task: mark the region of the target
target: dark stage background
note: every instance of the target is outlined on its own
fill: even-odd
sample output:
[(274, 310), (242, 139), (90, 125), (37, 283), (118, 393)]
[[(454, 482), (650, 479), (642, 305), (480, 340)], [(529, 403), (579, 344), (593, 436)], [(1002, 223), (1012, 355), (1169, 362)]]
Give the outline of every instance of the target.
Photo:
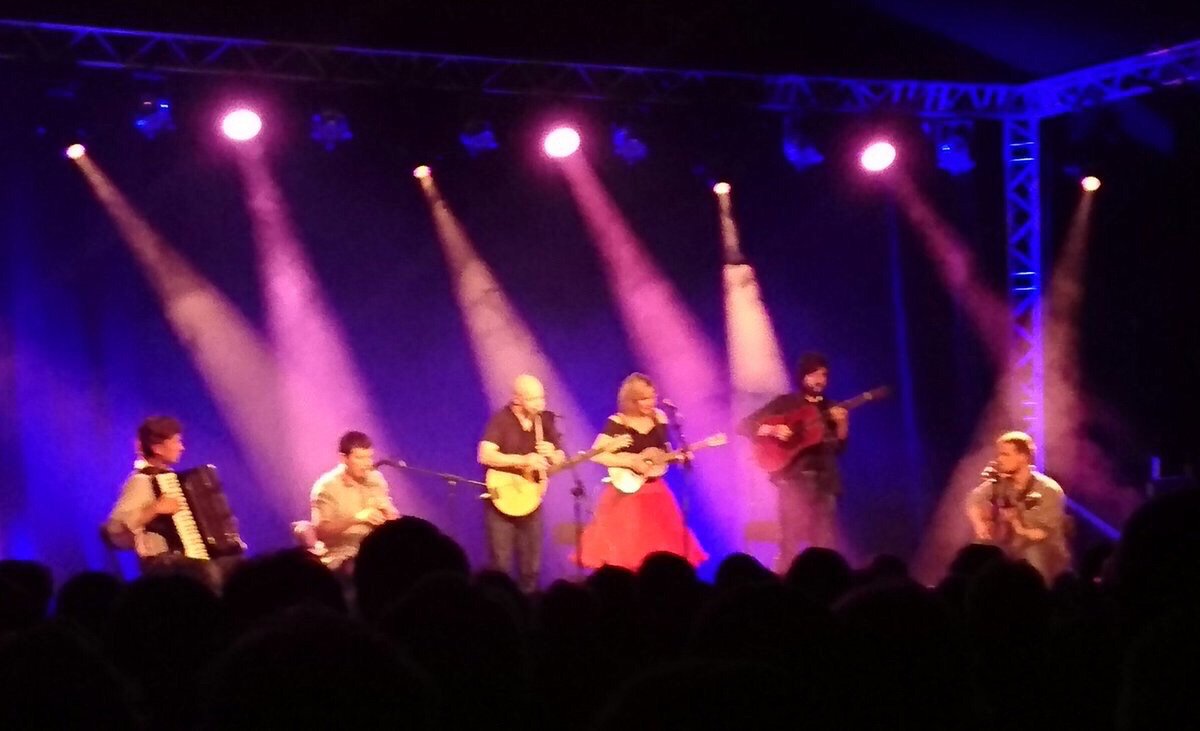
[[(47, 95), (57, 82), (10, 66), (0, 70), (3, 255), (0, 259), (0, 555), (48, 560), (59, 574), (110, 564), (96, 534), (130, 465), (134, 427), (147, 414), (165, 412), (183, 419), (188, 450), (184, 464), (216, 463), (253, 551), (289, 545), (288, 515), (270, 497), (280, 489), (306, 494), (310, 484), (264, 487), (251, 477), (255, 456), (238, 444), (108, 217), (61, 148), (82, 130), (91, 154), (164, 237), (266, 333), (250, 226), (234, 159), (211, 125), (220, 102), (235, 92), (261, 100), (270, 159), (303, 242), (368, 384), (374, 411), (397, 442), (377, 450), (437, 469), (475, 474), (474, 447), (493, 405), (485, 399), (425, 202), (409, 171), (419, 162), (434, 165), (439, 186), (594, 424), (611, 412), (619, 380), (640, 367), (628, 344), (592, 244), (558, 171), (536, 151), (539, 131), (553, 117), (570, 114), (583, 125), (585, 151), (629, 220), (723, 353), (720, 240), (711, 182), (729, 179), (746, 256), (755, 266), (789, 364), (803, 349), (821, 349), (832, 360), (832, 395), (842, 398), (879, 384), (912, 385), (907, 395), (855, 412), (844, 467), (843, 528), (858, 557), (885, 551), (910, 556), (992, 390), (994, 373), (881, 183), (862, 178), (850, 160), (873, 129), (900, 129), (908, 166), (942, 213), (961, 229), (998, 292), (1003, 283), (1004, 239), (997, 129), (976, 127), (976, 171), (953, 179), (933, 167), (931, 147), (911, 120), (813, 117), (807, 124), (828, 160), (803, 173), (790, 168), (780, 153), (781, 120), (763, 112), (697, 107), (631, 108), (280, 86), (248, 88), (205, 80), (171, 81), (177, 132), (147, 141), (132, 128), (135, 85), (116, 76), (87, 77), (68, 94)], [(1196, 346), (1195, 265), (1181, 254), (1196, 242), (1196, 142), (1181, 129), (1171, 152), (1118, 146), (1101, 200), (1086, 309), (1088, 382), (1133, 436), (1119, 445), (1132, 482), (1148, 454), (1169, 452), (1180, 465), (1194, 450)], [(413, 479), (431, 517), (482, 560), (482, 516), (468, 490), (451, 500), (441, 482)], [(330, 153), (308, 140), (308, 116), (328, 104), (348, 114), (356, 138)], [(651, 154), (634, 167), (611, 155), (607, 133), (618, 120), (636, 123)], [(492, 120), (502, 148), (474, 159), (457, 144), (458, 131), (471, 118)], [(714, 555), (739, 548), (719, 537), (720, 510), (694, 504), (696, 529)], [(1066, 178), (1052, 186), (1051, 220), (1064, 221), (1074, 201)], [(1086, 149), (1089, 134), (1065, 123), (1048, 131)], [(1191, 185), (1164, 196), (1165, 181), (1179, 178)], [(557, 567), (569, 549), (547, 539)], [(576, 427), (569, 435), (581, 447), (593, 437)], [(1110, 180), (1123, 171), (1138, 175), (1137, 183)]]

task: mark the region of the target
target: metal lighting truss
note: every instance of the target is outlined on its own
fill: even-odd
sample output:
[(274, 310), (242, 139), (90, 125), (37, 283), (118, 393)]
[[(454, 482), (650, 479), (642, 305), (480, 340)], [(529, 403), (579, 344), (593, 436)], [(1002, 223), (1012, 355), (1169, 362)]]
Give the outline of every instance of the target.
[(568, 63), (320, 45), (0, 20), (0, 58), (91, 68), (257, 77), (282, 80), (385, 85), (487, 94), (552, 96), (651, 103), (724, 102), (775, 110), (800, 109), (852, 113), (884, 108), (921, 115), (998, 119), (1020, 107), (1020, 88), (1012, 85), (894, 80), (871, 80), (649, 68), (583, 63)]
[(487, 94), (541, 96), (651, 103), (721, 102), (778, 111), (805, 110), (817, 112), (860, 113), (881, 110), (932, 118), (997, 120), (1002, 124), (1010, 317), (1014, 394), (1026, 429), (1040, 444), (1044, 443), (1042, 289), (1039, 129), (1041, 120), (1200, 79), (1200, 40), (1022, 85), (908, 80), (879, 80), (644, 68), (601, 64), (567, 63), (319, 45), (0, 20), (0, 59), (89, 68), (258, 77), (283, 80), (392, 86)]
[[(1035, 118), (1013, 118), (1002, 121), (1002, 139), (1004, 157), (1008, 284), (1010, 307), (1010, 374), (1013, 390), (1008, 395), (1025, 431), (1030, 434), (1038, 445), (1044, 445), (1044, 408), (1043, 397), (1044, 373), (1040, 190), (1040, 148), (1039, 120)], [(1040, 448), (1037, 453), (1040, 465), (1045, 450)]]

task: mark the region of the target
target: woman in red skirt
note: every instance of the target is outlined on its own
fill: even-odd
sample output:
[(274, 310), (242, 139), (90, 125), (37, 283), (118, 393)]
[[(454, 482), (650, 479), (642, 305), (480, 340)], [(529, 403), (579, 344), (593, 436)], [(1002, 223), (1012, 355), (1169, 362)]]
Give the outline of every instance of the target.
[[(696, 567), (708, 557), (684, 522), (681, 511), (665, 480), (651, 477), (637, 492), (626, 494), (609, 484), (603, 488), (591, 522), (582, 534), (582, 564), (592, 569), (607, 564), (637, 569), (648, 554), (659, 551), (668, 551), (682, 556)], [(639, 455), (644, 449), (657, 448), (670, 451), (666, 416), (656, 405), (656, 392), (649, 377), (635, 372), (624, 380), (618, 393), (618, 411), (607, 420), (604, 430), (595, 440), (594, 449), (603, 447), (616, 437), (628, 434), (632, 440), (631, 446), (609, 453), (601, 453), (593, 459), (606, 467), (628, 468), (643, 476), (652, 469)]]

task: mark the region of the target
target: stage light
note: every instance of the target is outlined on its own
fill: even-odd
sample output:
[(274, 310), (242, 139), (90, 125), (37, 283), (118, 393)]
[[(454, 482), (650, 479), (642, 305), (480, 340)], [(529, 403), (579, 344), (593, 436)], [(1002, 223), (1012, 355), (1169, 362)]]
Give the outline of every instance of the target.
[(969, 150), (966, 140), (958, 136), (952, 136), (939, 143), (936, 150), (936, 163), (939, 168), (953, 175), (960, 175), (969, 172), (975, 168), (975, 164)]
[(975, 168), (976, 164), (971, 155), (969, 140), (974, 132), (972, 122), (937, 120), (923, 124), (923, 128), (934, 144), (936, 166), (952, 175), (960, 175), (969, 172)]
[(1081, 186), (1084, 191), (1089, 192), (1094, 192), (1101, 187), (1101, 182), (1099, 178), (1095, 176), (1087, 176), (1081, 179)]
[(413, 169), (413, 176), (418, 179), (422, 179), (429, 178), (432, 173), (431, 168), (427, 165), (421, 165)]
[(85, 155), (86, 149), (84, 145), (79, 143), (75, 143), (67, 147), (64, 154), (70, 159), (77, 160)]
[(149, 139), (154, 139), (163, 132), (169, 132), (175, 129), (171, 112), (171, 105), (168, 99), (162, 97), (144, 96), (141, 100), (138, 113), (135, 119), (135, 128)]
[(718, 195), (728, 195), (731, 190), (731, 185), (726, 182), (719, 182), (714, 184), (712, 188), (713, 192)]
[(221, 121), (221, 128), (226, 137), (235, 141), (242, 142), (252, 139), (258, 135), (262, 128), (262, 121), (258, 114), (248, 109), (238, 108), (226, 114)]
[(474, 157), (498, 149), (499, 145), (492, 126), (490, 122), (483, 120), (472, 120), (465, 125), (459, 135), (459, 140), (470, 157)]
[(581, 140), (579, 133), (571, 127), (559, 127), (554, 129), (546, 135), (543, 145), (545, 153), (549, 156), (555, 158), (565, 158), (576, 152), (580, 148)]
[(628, 164), (633, 165), (639, 162), (647, 156), (648, 152), (647, 145), (639, 138), (631, 127), (624, 125), (620, 125), (613, 128), (612, 137), (613, 152)]
[(313, 115), (311, 122), (311, 138), (320, 144), (328, 151), (332, 151), (338, 144), (351, 140), (353, 136), (346, 115), (339, 111), (331, 109), (325, 109)]
[(783, 156), (798, 172), (820, 164), (825, 158), (802, 127), (802, 119), (795, 115), (785, 116), (783, 122), (783, 131), (781, 144)]
[(880, 172), (885, 170), (893, 164), (897, 156), (896, 148), (891, 143), (884, 141), (878, 141), (872, 143), (865, 148), (860, 157), (860, 162), (863, 168), (869, 172)]

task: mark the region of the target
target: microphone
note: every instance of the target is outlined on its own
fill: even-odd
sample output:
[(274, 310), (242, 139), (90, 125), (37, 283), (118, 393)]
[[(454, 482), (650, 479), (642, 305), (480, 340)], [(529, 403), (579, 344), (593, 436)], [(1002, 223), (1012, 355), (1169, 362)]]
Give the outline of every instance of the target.
[(383, 466), (387, 466), (400, 469), (405, 468), (408, 466), (406, 462), (402, 460), (382, 459), (373, 465), (373, 469), (378, 469)]
[(981, 471), (980, 478), (988, 482), (997, 482), (1001, 476), (997, 468), (997, 463), (993, 460)]
[(677, 415), (679, 414), (679, 410), (676, 404), (670, 399), (665, 398), (660, 400), (660, 404), (667, 410)]

